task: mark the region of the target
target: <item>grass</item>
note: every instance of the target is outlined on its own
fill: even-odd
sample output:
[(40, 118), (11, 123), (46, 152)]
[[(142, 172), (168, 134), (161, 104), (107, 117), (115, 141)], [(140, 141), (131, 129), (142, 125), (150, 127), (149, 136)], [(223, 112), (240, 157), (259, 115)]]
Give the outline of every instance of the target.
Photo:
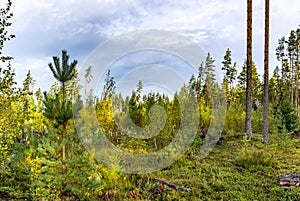
[[(300, 200), (300, 188), (294, 187), (286, 188), (278, 186), (280, 174), (300, 173), (300, 148), (298, 139), (285, 139), (289, 142), (284, 142), (274, 138), (269, 144), (261, 144), (261, 135), (255, 134), (250, 141), (243, 141), (243, 135), (235, 134), (231, 136), (229, 135), (219, 143), (207, 157), (203, 159), (199, 159), (196, 152), (201, 150), (197, 147), (192, 148), (174, 164), (170, 167), (164, 170), (144, 176), (148, 178), (142, 185), (136, 186), (136, 191), (139, 192), (139, 198), (130, 200), (229, 200)], [(158, 178), (192, 189), (188, 192), (180, 192), (167, 188), (160, 191), (156, 190), (159, 187), (151, 185), (149, 178)]]

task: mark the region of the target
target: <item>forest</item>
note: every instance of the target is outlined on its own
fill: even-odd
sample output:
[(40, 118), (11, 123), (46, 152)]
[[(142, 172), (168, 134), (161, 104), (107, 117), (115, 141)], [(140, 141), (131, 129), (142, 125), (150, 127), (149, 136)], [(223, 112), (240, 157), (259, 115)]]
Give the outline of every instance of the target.
[[(84, 97), (79, 95), (80, 89), (77, 60), (64, 49), (50, 60), (48, 66), (55, 80), (49, 91), (33, 90), (35, 81), (29, 70), (23, 83), (17, 83), (14, 68), (11, 63), (13, 56), (7, 56), (2, 51), (6, 43), (14, 39), (15, 35), (8, 32), (13, 14), (11, 10), (12, 2), (8, 0), (6, 6), (0, 10), (0, 57), (2, 62), (0, 71), (0, 200), (299, 200), (300, 195), (299, 182), (295, 185), (284, 187), (278, 184), (280, 176), (286, 174), (300, 174), (300, 137), (299, 80), (300, 26), (290, 30), (290, 34), (278, 39), (277, 50), (272, 50), (280, 63), (270, 75), (259, 75), (256, 64), (248, 53), (240, 72), (236, 62), (232, 60), (232, 53), (230, 49), (224, 50), (224, 60), (220, 63), (216, 63), (212, 55), (207, 53), (205, 61), (198, 67), (198, 74), (193, 75), (172, 97), (161, 93), (143, 93), (143, 79), (137, 83), (130, 96), (123, 96), (115, 92), (116, 82), (110, 70), (107, 70), (102, 93), (94, 95), (91, 91), (86, 91)], [(147, 154), (159, 151), (170, 144), (178, 135), (188, 134), (178, 140), (187, 140), (189, 147), (175, 146), (167, 155), (175, 161), (158, 171), (147, 169), (132, 169), (140, 166), (134, 157), (126, 162), (126, 156), (114, 155), (110, 157), (104, 141), (99, 143), (100, 151), (87, 149), (97, 139), (107, 138), (117, 148), (133, 154)], [(93, 65), (85, 70), (84, 82), (89, 83), (93, 77)], [(220, 66), (223, 73), (222, 83), (216, 81), (216, 68)], [(161, 162), (150, 159), (142, 164), (160, 166)], [(203, 144), (210, 146), (209, 153), (202, 158)], [(247, 122), (249, 104), (251, 108), (250, 128)], [(103, 164), (99, 158), (103, 158), (108, 164)], [(143, 136), (137, 139), (133, 133)], [(264, 67), (269, 67), (266, 58)], [(216, 130), (210, 129), (214, 123)], [(148, 127), (152, 125), (151, 129), (138, 129)], [(159, 133), (153, 137), (152, 131)], [(224, 126), (218, 123), (224, 120)], [(270, 51), (265, 51), (267, 58)], [(162, 161), (168, 156), (161, 156)], [(95, 112), (96, 118), (92, 119)]]

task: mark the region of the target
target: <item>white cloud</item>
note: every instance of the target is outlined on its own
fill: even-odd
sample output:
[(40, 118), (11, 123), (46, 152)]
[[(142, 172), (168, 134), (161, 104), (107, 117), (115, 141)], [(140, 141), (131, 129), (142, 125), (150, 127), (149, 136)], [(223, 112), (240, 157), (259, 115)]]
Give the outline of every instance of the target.
[(29, 69), (31, 73), (31, 75), (35, 80), (34, 89), (42, 88), (40, 89), (45, 90), (46, 90), (50, 87), (49, 83), (53, 84), (55, 80), (52, 76), (50, 69), (48, 67), (48, 63), (52, 61), (50, 60), (53, 58), (47, 57), (43, 58), (30, 58), (25, 60), (19, 61), (20, 60), (15, 60), (13, 66), (17, 73), (15, 78), (19, 81), (18, 83), (18, 87), (22, 87), (22, 83), (25, 78), (28, 71)]
[[(155, 0), (151, 1), (143, 0), (88, 0), (84, 1), (72, 0), (24, 0), (13, 2), (12, 10), (14, 14), (13, 25), (10, 30), (18, 37), (7, 44), (5, 51), (16, 58), (17, 73), (24, 74), (23, 66), (31, 66), (38, 76), (45, 75), (51, 77), (50, 73), (32, 66), (47, 65), (51, 60), (51, 56), (60, 55), (60, 51), (66, 48), (72, 57), (76, 57), (81, 63), (93, 48), (107, 39), (137, 29), (147, 29), (152, 28), (173, 31), (189, 38), (201, 46), (205, 50), (211, 52), (219, 66), (227, 47), (232, 49), (233, 58), (241, 66), (245, 57), (246, 17), (246, 1), (230, 0), (226, 1), (216, 0), (201, 0), (179, 1), (169, 0), (165, 1)], [(290, 30), (298, 27), (300, 20), (299, 0), (287, 0), (285, 1), (271, 1), (271, 36), (270, 55), (271, 69), (276, 63), (276, 59), (273, 53), (277, 45), (277, 38), (289, 34)], [(261, 74), (263, 62), (264, 6), (263, 1), (254, 1), (253, 12), (253, 57), (257, 64)], [(49, 79), (42, 79), (46, 82), (53, 80)]]

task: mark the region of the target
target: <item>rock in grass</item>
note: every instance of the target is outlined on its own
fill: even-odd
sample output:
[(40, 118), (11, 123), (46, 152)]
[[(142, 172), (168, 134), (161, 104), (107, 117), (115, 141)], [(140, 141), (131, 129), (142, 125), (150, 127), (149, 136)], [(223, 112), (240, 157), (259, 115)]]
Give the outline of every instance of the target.
[(282, 175), (281, 174), (280, 179), (279, 185), (282, 186), (298, 186), (299, 188), (300, 184), (300, 174), (284, 174), (286, 175)]

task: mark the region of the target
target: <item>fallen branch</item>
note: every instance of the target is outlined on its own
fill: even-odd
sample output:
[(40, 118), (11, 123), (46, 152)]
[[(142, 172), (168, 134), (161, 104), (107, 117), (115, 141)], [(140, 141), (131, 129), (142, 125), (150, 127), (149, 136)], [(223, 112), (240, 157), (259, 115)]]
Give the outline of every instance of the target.
[(174, 184), (158, 179), (153, 180), (157, 183), (159, 183), (163, 185), (165, 185), (171, 188), (175, 189), (179, 191), (189, 191), (192, 189), (187, 188)]
[(280, 179), (279, 185), (282, 186), (300, 186), (300, 174), (284, 174), (286, 175), (282, 175), (281, 174)]

